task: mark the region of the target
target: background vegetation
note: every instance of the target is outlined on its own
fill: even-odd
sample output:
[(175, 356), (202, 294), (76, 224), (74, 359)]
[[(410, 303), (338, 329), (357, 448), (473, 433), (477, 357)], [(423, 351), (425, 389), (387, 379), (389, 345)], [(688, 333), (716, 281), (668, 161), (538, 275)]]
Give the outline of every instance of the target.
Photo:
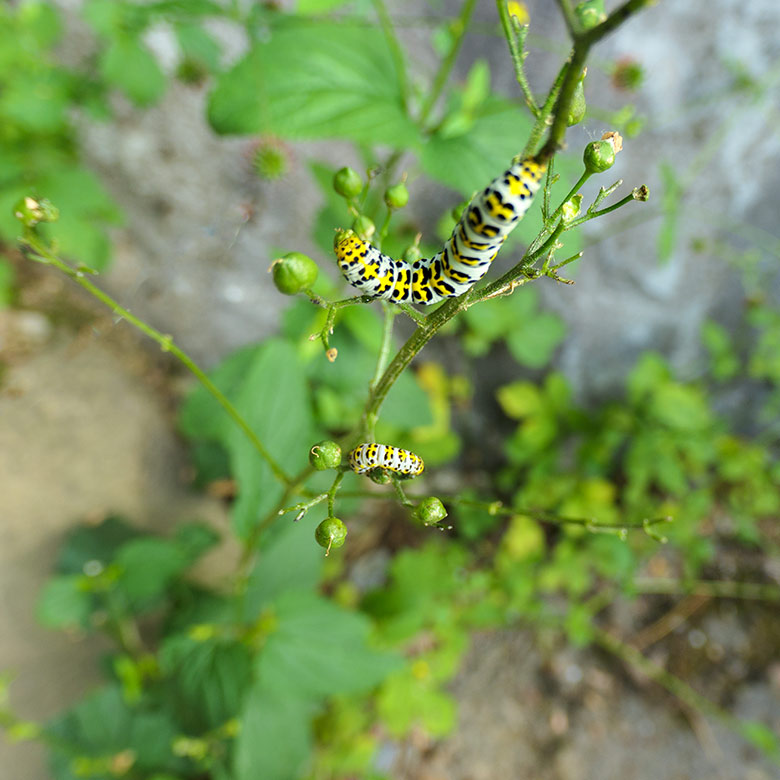
[[(455, 17), (439, 17), (431, 36), (438, 63), (429, 80), (418, 78), (383, 3), (299, 2), (293, 13), (257, 3), (87, 1), (80, 12), (94, 33), (95, 48), (84, 63), (66, 69), (56, 54), (64, 19), (51, 3), (22, 2), (0, 9), (0, 236), (5, 241), (0, 297), (11, 308), (19, 294), (17, 236), (27, 257), (66, 274), (184, 363), (202, 380), (179, 409), (179, 428), (191, 449), (198, 487), (228, 484), (231, 528), (243, 551), (229, 582), (213, 588), (190, 576), (193, 565), (219, 541), (214, 529), (200, 522), (181, 526), (170, 536), (142, 533), (127, 519), (113, 516), (67, 535), (53, 576), (40, 597), (38, 617), (48, 627), (109, 636), (105, 684), (47, 723), (21, 719), (4, 682), (0, 721), (10, 739), (45, 742), (54, 778), (129, 778), (133, 780), (391, 777), (378, 759), (382, 745), (418, 732), (443, 738), (455, 728), (458, 709), (446, 686), (459, 670), (474, 630), (523, 625), (545, 642), (597, 647), (654, 680), (690, 709), (723, 721), (770, 761), (780, 761), (780, 743), (771, 723), (732, 716), (727, 695), (715, 702), (647, 657), (616, 630), (614, 613), (662, 593), (757, 602), (751, 613), (775, 625), (780, 591), (764, 563), (777, 557), (780, 316), (772, 296), (778, 240), (744, 225), (738, 249), (707, 233), (700, 241), (737, 260), (746, 302), (743, 320), (731, 331), (710, 320), (700, 332), (706, 363), (694, 378), (679, 379), (661, 354), (647, 352), (636, 362), (621, 396), (586, 407), (552, 360), (567, 332), (562, 318), (540, 308), (536, 279), (564, 282), (583, 248), (581, 224), (620, 206), (644, 209), (640, 180), (615, 189), (608, 172), (592, 208), (573, 199), (583, 182), (580, 148), (558, 153), (544, 192), (505, 249), (513, 266), (481, 288), (426, 315), (375, 303), (332, 306), (345, 286), (327, 271), (286, 309), (275, 336), (235, 352), (206, 376), (174, 342), (100, 291), (91, 277), (111, 260), (107, 229), (122, 222), (120, 211), (81, 159), (74, 117), (110, 119), (117, 91), (141, 110), (161, 99), (170, 78), (209, 85), (207, 120), (216, 133), (258, 137), (252, 164), (260, 178), (284, 176), (293, 139), (337, 138), (351, 142), (363, 163), (361, 196), (343, 198), (332, 187), (340, 159), (311, 161), (322, 199), (311, 236), (323, 272), (331, 261), (333, 229), (369, 219), (384, 250), (398, 256), (417, 240), (413, 203), (397, 214), (382, 197), (407, 174), (427, 177), (467, 198), (522, 152), (558, 152), (592, 45), (646, 3), (631, 1), (603, 15), (599, 3), (559, 3), (571, 40), (550, 43), (558, 73), (547, 94), (534, 95), (524, 79), (525, 7), (499, 2), (489, 31), (521, 86), (513, 97), (494, 93), (488, 63), (474, 61), (462, 83), (450, 78), (477, 3), (466, 0)], [(306, 462), (311, 445), (325, 438), (338, 439), (345, 450), (364, 438), (409, 447), (426, 459), (426, 481), (378, 488), (349, 472), (315, 472)], [(325, 559), (312, 533), (322, 518), (337, 515), (358, 531), (381, 514), (393, 520), (386, 538), (394, 554), (378, 584), (360, 589), (351, 574), (362, 550), (351, 541)], [(678, 240), (683, 200), (692, 183), (657, 155), (665, 187), (655, 198), (661, 219), (655, 261), (668, 262)], [(161, 23), (175, 37), (180, 55), (174, 76), (164, 73), (144, 37)], [(642, 145), (642, 120), (630, 106), (611, 113), (587, 107), (627, 138), (627, 155)], [(249, 48), (229, 66), (211, 25), (227, 19), (245, 33)], [(468, 424), (476, 393), (493, 395), (503, 423), (487, 433)], [(749, 387), (750, 408), (733, 422), (717, 410), (727, 388)], [(470, 365), (509, 362), (511, 379), (493, 388), (476, 382)], [(450, 532), (427, 527), (417, 505), (435, 495), (445, 504)], [(602, 64), (624, 88), (639, 88), (643, 72), (634, 62)], [(420, 249), (434, 252), (457, 218), (447, 209)], [(772, 86), (736, 72), (734, 94), (757, 98)], [(438, 336), (411, 370), (407, 366), (433, 335)], [(268, 258), (299, 248), (297, 235)]]

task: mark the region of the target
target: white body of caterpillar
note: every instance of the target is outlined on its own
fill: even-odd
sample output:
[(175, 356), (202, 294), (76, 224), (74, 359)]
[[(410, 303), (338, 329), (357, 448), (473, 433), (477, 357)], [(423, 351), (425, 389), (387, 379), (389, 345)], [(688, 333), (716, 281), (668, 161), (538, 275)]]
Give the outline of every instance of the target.
[(354, 448), (349, 455), (349, 467), (358, 474), (363, 474), (376, 469), (381, 469), (405, 476), (416, 476), (422, 473), (424, 469), (423, 460), (416, 454), (407, 450), (389, 445), (373, 443), (363, 443)]
[(371, 296), (401, 303), (434, 304), (445, 298), (459, 296), (483, 278), (506, 238), (525, 214), (539, 188), (545, 165), (530, 158), (513, 165), (472, 200), (441, 251), (431, 258), (423, 258), (411, 263), (404, 260), (395, 260), (361, 239), (352, 231), (341, 232), (336, 238), (335, 249), (340, 270), (349, 283)]

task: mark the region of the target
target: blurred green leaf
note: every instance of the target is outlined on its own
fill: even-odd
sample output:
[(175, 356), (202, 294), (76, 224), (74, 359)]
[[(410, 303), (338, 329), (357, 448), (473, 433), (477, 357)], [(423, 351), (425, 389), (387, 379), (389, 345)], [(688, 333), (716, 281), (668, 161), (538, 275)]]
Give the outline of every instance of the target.
[(276, 524), (264, 538), (258, 559), (249, 577), (244, 594), (244, 620), (254, 620), (262, 608), (283, 594), (297, 591), (309, 593), (314, 591), (319, 581), (324, 558), (320, 547), (314, 543), (314, 526), (308, 522), (309, 517), (297, 522), (292, 520), (293, 514), (284, 515), (287, 521)]
[(337, 23), (289, 19), (279, 21), (272, 31), (270, 41), (257, 43), (235, 67), (221, 76), (210, 97), (208, 113), (211, 124), (218, 133), (273, 133), (284, 137), (305, 138), (342, 137), (365, 143), (384, 143), (399, 147), (411, 147), (419, 141), (415, 125), (404, 111), (396, 70), (381, 30), (344, 21)]
[(50, 628), (64, 628), (87, 627), (92, 609), (92, 596), (82, 587), (83, 575), (66, 575), (53, 578), (46, 583), (37, 603), (37, 617), (41, 624)]
[[(311, 413), (305, 377), (294, 346), (283, 340), (269, 340), (260, 346), (246, 349), (232, 355), (212, 373), (212, 379), (230, 399), (267, 449), (289, 473), (295, 473), (305, 466), (309, 443), (314, 440)], [(229, 452), (232, 473), (238, 484), (238, 497), (233, 507), (233, 523), (237, 534), (243, 539), (252, 531), (259, 519), (273, 507), (281, 495), (282, 488), (268, 466), (242, 431), (203, 387), (197, 387), (182, 407), (180, 423), (186, 434), (197, 439), (214, 439)], [(290, 446), (290, 442), (300, 442), (300, 449)]]
[(256, 673), (265, 690), (276, 690), (280, 694), (314, 698), (329, 695), (364, 691), (382, 681), (390, 671), (399, 665), (397, 656), (369, 649), (366, 642), (370, 624), (364, 616), (344, 609), (315, 595), (298, 592), (282, 594), (274, 605), (274, 615), (277, 622), (275, 631), (266, 639), (263, 649), (256, 662)]
[(712, 374), (718, 380), (722, 381), (733, 378), (740, 369), (740, 361), (734, 349), (729, 332), (722, 325), (711, 320), (707, 320), (702, 326), (702, 341), (709, 354)]
[(242, 728), (236, 743), (234, 758), (235, 780), (288, 780), (297, 777), (311, 750), (312, 738), (310, 722), (314, 708), (310, 701), (301, 699), (284, 692), (269, 691), (260, 685), (255, 685), (249, 692), (242, 718)]
[(220, 639), (196, 641), (186, 636), (171, 636), (164, 640), (160, 653), (160, 668), (166, 678), (164, 683), (169, 701), (179, 720), (189, 732), (198, 733), (218, 728), (230, 719), (238, 716), (252, 680), (251, 666), (252, 658), (250, 650), (246, 645), (232, 640)]
[(420, 161), (424, 171), (433, 178), (455, 189), (464, 197), (469, 197), (476, 189), (480, 189), (506, 168), (513, 155), (518, 153), (522, 138), (526, 135), (530, 127), (524, 113), (518, 110), (518, 106), (502, 98), (490, 96), (475, 111), (474, 123), (468, 132), (456, 137), (443, 137), (435, 132), (422, 148)]
[(165, 715), (140, 707), (131, 707), (126, 704), (117, 686), (106, 686), (91, 694), (79, 704), (46, 726), (54, 738), (50, 742), (52, 754), (52, 766), (56, 780), (76, 780), (77, 774), (72, 772), (74, 756), (105, 759), (123, 751), (132, 751), (135, 771), (176, 771), (182, 762), (172, 754), (171, 748), (176, 732), (173, 725)]
[(530, 320), (518, 322), (516, 326), (507, 336), (507, 344), (511, 353), (517, 362), (531, 368), (540, 368), (546, 365), (551, 359), (556, 349), (562, 342), (566, 334), (566, 326), (563, 320), (556, 315), (548, 312), (538, 312)]
[(216, 41), (198, 24), (182, 24), (176, 26), (176, 34), (179, 45), (185, 58), (189, 59), (202, 64), (212, 73), (217, 72), (220, 64), (221, 50)]
[(430, 682), (420, 680), (412, 670), (404, 670), (393, 675), (382, 686), (377, 696), (376, 706), (383, 723), (392, 736), (400, 737), (406, 734), (414, 726), (423, 729), (428, 735), (441, 737), (449, 733), (456, 725), (456, 704), (452, 697)]
[(180, 547), (173, 542), (162, 538), (144, 537), (125, 543), (118, 552), (114, 561), (121, 568), (117, 585), (125, 595), (134, 611), (144, 609), (155, 603), (165, 592), (172, 581), (191, 564)]
[(57, 571), (66, 574), (83, 574), (86, 562), (98, 561), (104, 568), (113, 561), (118, 550), (126, 543), (140, 536), (140, 531), (129, 524), (121, 517), (111, 515), (98, 524), (88, 524), (77, 526), (68, 533), (60, 550), (57, 562)]
[(16, 277), (13, 267), (8, 260), (4, 258), (0, 258), (0, 309), (8, 307), (13, 302), (15, 282)]
[(153, 55), (139, 39), (126, 36), (119, 36), (111, 39), (107, 47), (103, 52), (100, 59), (100, 67), (101, 73), (108, 83), (120, 89), (137, 105), (144, 106), (154, 103), (161, 97), (166, 87), (166, 79)]

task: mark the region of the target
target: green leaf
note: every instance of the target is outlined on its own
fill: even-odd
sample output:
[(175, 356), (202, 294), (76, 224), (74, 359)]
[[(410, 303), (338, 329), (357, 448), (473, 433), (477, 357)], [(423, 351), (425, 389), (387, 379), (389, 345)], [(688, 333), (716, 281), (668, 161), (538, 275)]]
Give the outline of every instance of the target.
[(60, 550), (57, 563), (57, 571), (66, 574), (82, 574), (86, 563), (93, 561), (101, 563), (103, 568), (113, 561), (118, 550), (127, 542), (140, 536), (140, 532), (118, 516), (108, 516), (102, 523), (77, 526), (68, 533)]
[(546, 365), (551, 359), (555, 351), (566, 335), (566, 326), (563, 320), (556, 315), (548, 312), (537, 313), (531, 320), (518, 323), (516, 328), (507, 335), (507, 344), (512, 355), (520, 364), (533, 368), (540, 368)]
[(6, 308), (13, 302), (15, 287), (15, 274), (14, 269), (10, 262), (4, 258), (0, 258), (0, 309)]
[(523, 139), (530, 128), (528, 121), (517, 105), (502, 98), (491, 96), (475, 112), (474, 123), (468, 132), (456, 137), (443, 137), (436, 132), (423, 147), (420, 160), (423, 169), (429, 176), (457, 190), (465, 197), (470, 197), (473, 192), (483, 188), (502, 171), (506, 169), (513, 155), (517, 154)]
[(218, 133), (273, 133), (284, 137), (307, 138), (342, 137), (365, 143), (386, 143), (396, 147), (409, 147), (418, 142), (418, 131), (404, 110), (396, 70), (384, 37), (379, 30), (361, 25), (288, 19), (274, 27), (269, 41), (257, 43), (235, 67), (221, 76), (210, 98), (208, 113), (211, 124)]
[[(296, 473), (306, 464), (308, 449), (313, 439), (311, 412), (306, 380), (294, 347), (286, 341), (270, 340), (259, 346), (243, 350), (231, 356), (211, 374), (212, 380), (230, 400), (278, 463), (290, 473)], [(183, 407), (180, 420), (183, 430), (193, 438), (216, 440), (229, 454), (232, 472), (238, 483), (238, 497), (233, 507), (233, 525), (239, 536), (246, 539), (260, 518), (273, 508), (281, 495), (282, 489), (267, 463), (259, 454), (247, 437), (210, 394), (202, 386), (195, 389)]]
[(212, 73), (219, 70), (221, 51), (219, 46), (214, 40), (199, 24), (183, 24), (176, 27), (176, 33), (178, 41), (185, 58), (201, 63)]
[(125, 543), (119, 551), (114, 562), (121, 568), (117, 585), (125, 594), (133, 608), (137, 610), (147, 608), (162, 596), (172, 581), (189, 566), (190, 562), (179, 547), (174, 542), (161, 538), (145, 537)]
[(75, 756), (105, 758), (127, 750), (132, 751), (135, 759), (134, 768), (138, 772), (176, 770), (182, 762), (172, 754), (171, 747), (176, 733), (173, 725), (164, 714), (126, 705), (117, 686), (106, 686), (89, 696), (78, 705), (46, 727), (54, 737), (50, 742), (52, 752), (54, 773), (57, 778), (76, 778), (70, 769)]
[(101, 57), (100, 64), (101, 73), (108, 83), (124, 91), (127, 96), (139, 106), (151, 105), (160, 98), (166, 87), (165, 77), (156, 60), (149, 50), (136, 38), (121, 36), (112, 39)]
[(312, 738), (310, 721), (313, 713), (313, 707), (310, 701), (300, 699), (289, 693), (268, 690), (257, 684), (249, 693), (242, 718), (242, 728), (236, 743), (234, 758), (235, 780), (290, 780), (297, 777), (311, 750)]
[(53, 578), (47, 582), (38, 600), (36, 613), (39, 621), (45, 626), (52, 628), (63, 628), (84, 627), (88, 625), (92, 607), (92, 597), (82, 586), (83, 576), (75, 575), (67, 575)]
[(258, 559), (249, 577), (244, 595), (246, 620), (254, 620), (264, 606), (283, 594), (296, 591), (313, 592), (319, 582), (324, 559), (321, 550), (314, 542), (314, 527), (308, 521), (308, 517), (295, 523), (288, 514), (288, 522), (277, 524), (264, 536)]
[(179, 526), (176, 530), (174, 541), (186, 560), (191, 564), (216, 545), (220, 539), (219, 535), (209, 526), (203, 523), (189, 523)]
[(238, 716), (246, 694), (250, 687), (252, 676), (251, 667), (252, 659), (249, 647), (236, 641), (219, 639), (202, 642), (193, 640), (186, 636), (175, 636), (166, 638), (160, 652), (161, 671), (166, 675), (165, 685), (169, 701), (185, 729), (195, 733), (216, 729), (230, 719)]
[(256, 664), (256, 674), (264, 689), (286, 695), (312, 698), (336, 694), (362, 692), (381, 682), (399, 663), (394, 655), (373, 650), (367, 646), (366, 640), (370, 626), (369, 622), (363, 615), (348, 611), (315, 595), (303, 593), (286, 593), (275, 602), (276, 629), (267, 639)]
[(513, 419), (521, 420), (527, 417), (540, 414), (544, 407), (543, 399), (536, 385), (529, 382), (519, 381), (500, 387), (496, 393), (497, 400), (506, 415)]
[(382, 687), (377, 696), (377, 710), (385, 726), (393, 736), (400, 737), (404, 735), (414, 726), (422, 727), (430, 736), (444, 736), (452, 730), (456, 723), (456, 706), (453, 698), (427, 681), (420, 681), (407, 669), (392, 676)]
[(314, 15), (323, 14), (354, 1), (355, 0), (297, 0), (297, 12), (302, 15), (310, 14)]
[(730, 335), (723, 326), (710, 319), (703, 323), (701, 333), (703, 343), (709, 353), (711, 370), (715, 379), (722, 381), (733, 378), (739, 372), (740, 362), (734, 349)]

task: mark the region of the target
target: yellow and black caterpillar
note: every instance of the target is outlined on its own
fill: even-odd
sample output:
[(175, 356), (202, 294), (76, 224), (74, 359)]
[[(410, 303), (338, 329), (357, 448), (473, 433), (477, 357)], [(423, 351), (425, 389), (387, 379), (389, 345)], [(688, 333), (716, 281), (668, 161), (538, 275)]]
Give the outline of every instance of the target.
[(411, 263), (404, 260), (395, 260), (361, 239), (352, 231), (341, 232), (335, 240), (335, 250), (340, 270), (349, 283), (369, 295), (399, 303), (433, 304), (443, 299), (461, 295), (483, 278), (504, 241), (527, 211), (538, 188), (547, 165), (530, 158), (516, 163), (472, 199), (442, 250), (431, 258), (423, 258)]
[(416, 454), (404, 449), (388, 445), (373, 443), (363, 443), (354, 448), (349, 455), (349, 466), (356, 474), (364, 474), (378, 468), (404, 476), (411, 477), (421, 474), (424, 469), (423, 460)]

